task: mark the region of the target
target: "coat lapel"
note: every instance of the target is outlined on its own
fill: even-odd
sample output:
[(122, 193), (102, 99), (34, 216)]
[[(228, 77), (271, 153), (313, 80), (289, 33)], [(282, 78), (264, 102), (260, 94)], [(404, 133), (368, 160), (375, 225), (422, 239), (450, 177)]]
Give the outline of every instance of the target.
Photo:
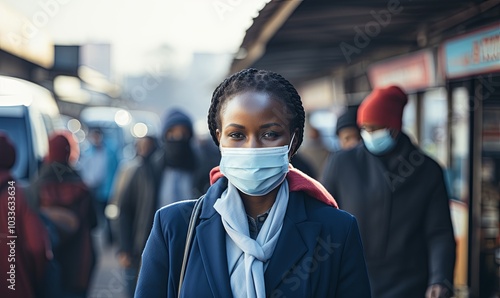
[(314, 222), (304, 222), (308, 219), (305, 211), (304, 200), (313, 198), (305, 198), (303, 193), (293, 192), (290, 195), (289, 203), (280, 236), (273, 255), (265, 273), (266, 296), (270, 296), (273, 290), (285, 279), (287, 275), (292, 273), (306, 253), (310, 251), (314, 251), (317, 241), (318, 236), (321, 231), (321, 224)]
[(230, 282), (228, 270), (225, 235), (225, 231), (218, 214), (215, 214), (207, 220), (201, 222), (196, 229), (201, 258), (205, 269), (207, 278), (214, 297), (232, 297), (232, 292), (230, 286)]
[(214, 297), (232, 297), (232, 291), (230, 287), (230, 279), (228, 270), (226, 246), (226, 233), (221, 220), (220, 216), (213, 207), (215, 202), (227, 187), (227, 179), (221, 178), (212, 185), (206, 193), (200, 217), (201, 221), (196, 229), (196, 235), (198, 242), (201, 258), (212, 293)]

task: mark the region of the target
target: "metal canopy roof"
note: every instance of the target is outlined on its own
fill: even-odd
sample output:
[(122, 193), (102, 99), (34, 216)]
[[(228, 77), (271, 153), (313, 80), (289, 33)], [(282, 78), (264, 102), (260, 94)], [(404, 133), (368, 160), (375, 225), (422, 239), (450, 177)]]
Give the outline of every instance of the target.
[(272, 70), (284, 75), (294, 83), (330, 74), (335, 70), (384, 58), (435, 45), (449, 36), (458, 34), (467, 29), (468, 25), (475, 26), (500, 19), (500, 0), (479, 1), (465, 0), (374, 0), (370, 1), (364, 0), (290, 0), (286, 1), (271, 1), (261, 12), (247, 32), (239, 53), (242, 59), (234, 58), (232, 66), (232, 72), (248, 67), (262, 68)]

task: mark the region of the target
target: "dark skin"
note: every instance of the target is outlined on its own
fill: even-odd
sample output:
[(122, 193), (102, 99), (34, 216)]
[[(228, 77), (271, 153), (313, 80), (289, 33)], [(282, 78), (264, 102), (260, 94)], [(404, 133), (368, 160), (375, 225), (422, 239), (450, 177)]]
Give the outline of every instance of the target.
[[(269, 94), (263, 92), (247, 91), (238, 94), (226, 100), (221, 108), (220, 114), (221, 128), (216, 130), (217, 139), (222, 147), (245, 148), (252, 148), (275, 147), (289, 145), (292, 137), (290, 130), (290, 119), (286, 119), (279, 111), (283, 111), (286, 106), (283, 101), (272, 98)], [(247, 214), (255, 218), (259, 215), (264, 213), (270, 209), (275, 201), (279, 188), (279, 186), (266, 195), (260, 196), (250, 196), (240, 192), (245, 208)], [(289, 154), (290, 159), (296, 145), (296, 139), (295, 139)]]
[(190, 138), (190, 132), (189, 128), (184, 125), (178, 124), (180, 125), (175, 125), (169, 129), (168, 130), (165, 134), (165, 139), (168, 140), (186, 140)]
[[(366, 131), (370, 133), (378, 130), (387, 128), (387, 127), (379, 125), (368, 123), (362, 123), (361, 128), (361, 129)], [(390, 129), (392, 138), (394, 139), (398, 136), (399, 132), (399, 131), (394, 129)]]
[(355, 147), (361, 140), (361, 137), (357, 128), (351, 127), (347, 127), (340, 129), (338, 133), (338, 137), (340, 144), (341, 148), (345, 150)]

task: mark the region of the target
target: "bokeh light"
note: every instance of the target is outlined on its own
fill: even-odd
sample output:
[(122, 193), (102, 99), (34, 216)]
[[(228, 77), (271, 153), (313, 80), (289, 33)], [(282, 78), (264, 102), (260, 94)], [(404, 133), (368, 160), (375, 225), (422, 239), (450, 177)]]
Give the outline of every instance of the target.
[(74, 133), (78, 132), (81, 128), (81, 124), (79, 120), (75, 119), (72, 119), (68, 121), (67, 126), (68, 130)]
[(120, 110), (116, 112), (114, 119), (117, 125), (121, 126), (125, 126), (130, 123), (131, 119), (131, 116), (129, 112), (125, 110)]
[(147, 135), (148, 131), (148, 128), (146, 124), (141, 122), (135, 124), (132, 129), (131, 132), (134, 137), (141, 138)]

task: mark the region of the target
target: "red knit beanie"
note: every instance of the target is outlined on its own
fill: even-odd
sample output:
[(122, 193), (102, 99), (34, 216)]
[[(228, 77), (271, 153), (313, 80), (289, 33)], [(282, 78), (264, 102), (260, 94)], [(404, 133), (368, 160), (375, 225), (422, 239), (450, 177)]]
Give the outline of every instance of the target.
[(0, 133), (0, 169), (11, 169), (15, 162), (16, 158), (16, 153), (15, 149), (10, 140), (5, 133), (1, 132)]
[(358, 118), (357, 116), (358, 125), (361, 126), (364, 124), (375, 125), (401, 130), (402, 124), (403, 109), (407, 102), (408, 101), (407, 96), (403, 90), (396, 86), (392, 86), (385, 88), (378, 88), (373, 90), (365, 99), (361, 104), (358, 110)]
[(48, 155), (46, 159), (47, 162), (51, 162), (68, 163), (69, 158), (71, 150), (70, 144), (67, 138), (62, 134), (55, 134), (49, 138), (49, 151)]

